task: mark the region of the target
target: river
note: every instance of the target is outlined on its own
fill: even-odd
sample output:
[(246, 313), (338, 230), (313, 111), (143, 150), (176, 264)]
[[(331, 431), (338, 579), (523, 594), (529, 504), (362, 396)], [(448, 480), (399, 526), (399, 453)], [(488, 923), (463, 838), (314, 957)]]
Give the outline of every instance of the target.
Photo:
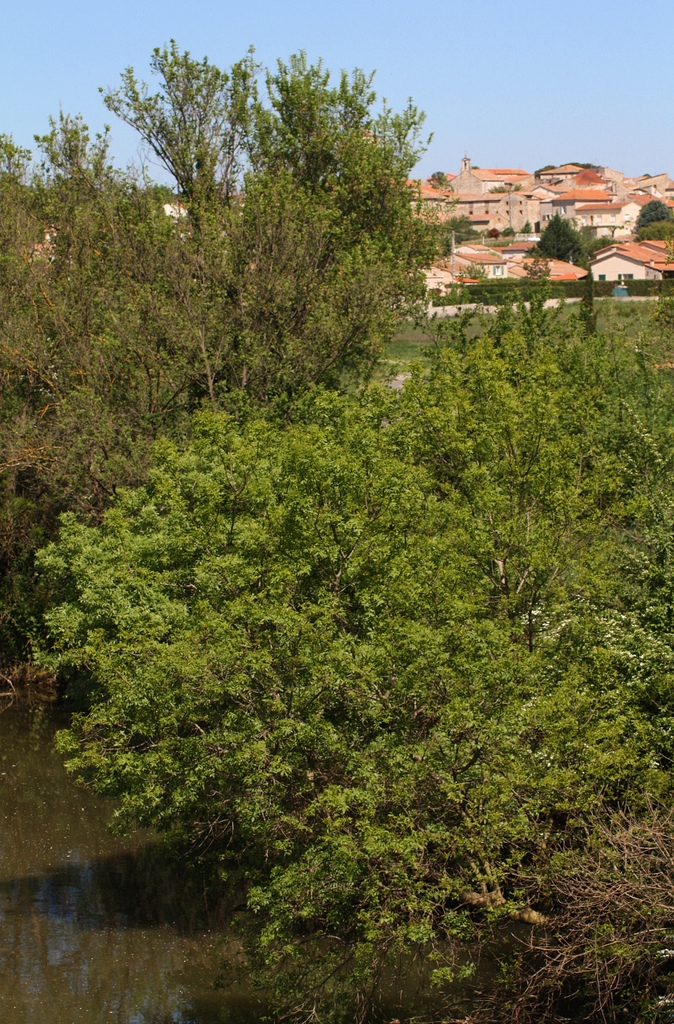
[(54, 731), (61, 722), (53, 712), (12, 707), (0, 713), (0, 1021), (12, 1024), (211, 1024), (250, 1019), (250, 1007), (240, 994), (215, 990), (214, 982), (222, 961), (217, 929), (209, 930), (202, 908), (176, 896), (168, 880), (165, 889), (148, 859), (150, 837), (115, 838), (106, 830), (112, 809), (109, 802), (72, 784), (53, 746)]

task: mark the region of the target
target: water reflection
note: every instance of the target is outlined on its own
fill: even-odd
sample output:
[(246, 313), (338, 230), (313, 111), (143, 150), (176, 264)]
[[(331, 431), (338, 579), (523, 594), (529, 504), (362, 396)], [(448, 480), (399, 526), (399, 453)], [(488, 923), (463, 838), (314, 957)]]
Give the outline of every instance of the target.
[(106, 830), (110, 804), (72, 785), (52, 747), (55, 722), (38, 713), (14, 708), (0, 715), (0, 1020), (20, 1024), (95, 1024), (211, 1024), (250, 1017), (243, 995), (216, 993), (212, 985), (222, 958), (217, 929), (209, 930), (202, 910), (187, 892), (177, 901), (169, 878), (157, 874), (148, 837), (138, 836), (132, 841), (111, 837)]

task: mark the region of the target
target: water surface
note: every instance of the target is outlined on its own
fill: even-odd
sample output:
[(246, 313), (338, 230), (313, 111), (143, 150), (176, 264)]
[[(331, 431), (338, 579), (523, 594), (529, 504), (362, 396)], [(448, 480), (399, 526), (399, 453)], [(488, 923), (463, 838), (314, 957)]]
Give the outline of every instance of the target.
[(0, 1021), (10, 1024), (210, 1024), (250, 1017), (239, 995), (214, 991), (214, 982), (222, 961), (217, 929), (209, 932), (206, 915), (193, 897), (180, 899), (152, 868), (151, 837), (115, 838), (107, 830), (112, 805), (71, 783), (52, 744), (57, 722), (53, 714), (13, 707), (0, 713)]

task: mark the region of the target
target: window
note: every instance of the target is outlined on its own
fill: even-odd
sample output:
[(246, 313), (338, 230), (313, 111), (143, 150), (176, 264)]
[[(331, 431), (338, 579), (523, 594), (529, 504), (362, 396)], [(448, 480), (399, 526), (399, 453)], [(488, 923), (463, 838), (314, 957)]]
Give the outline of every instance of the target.
[(606, 280), (606, 275), (604, 274), (600, 274), (597, 280), (604, 281)]

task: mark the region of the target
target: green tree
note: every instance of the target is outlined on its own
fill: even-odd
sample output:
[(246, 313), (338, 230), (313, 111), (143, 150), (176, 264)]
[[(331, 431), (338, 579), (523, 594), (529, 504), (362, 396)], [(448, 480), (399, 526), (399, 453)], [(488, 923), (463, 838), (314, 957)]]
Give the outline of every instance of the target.
[(431, 185), (439, 189), (446, 189), (449, 185), (447, 177), (444, 172), (438, 171), (431, 174), (428, 180)]
[(220, 414), (201, 415), (194, 442), (184, 451), (163, 442), (146, 486), (121, 493), (97, 530), (65, 518), (60, 541), (40, 555), (40, 572), (61, 597), (51, 612), (44, 662), (85, 683), (91, 703), (60, 741), (77, 778), (120, 800), (117, 821), (154, 826), (207, 860), (250, 910), (245, 963), (287, 1009), (364, 1020), (383, 970), (416, 951), (437, 955), (438, 983), (455, 977), (469, 941), (500, 918), (538, 919), (522, 895), (531, 865), (558, 849), (583, 853), (591, 817), (605, 806), (637, 808), (669, 792), (672, 643), (664, 620), (671, 575), (658, 522), (670, 485), (669, 427), (674, 395), (655, 349), (647, 355), (580, 331), (534, 295), (529, 308), (503, 307), (481, 341), (457, 347), (451, 334), (426, 375), (419, 367), (400, 395), (374, 387), (357, 400), (316, 390), (295, 405), (287, 427), (253, 416), (243, 426)]
[(660, 222), (666, 222), (671, 220), (671, 211), (667, 205), (660, 200), (654, 199), (642, 207), (637, 222), (637, 230), (648, 227), (649, 225)]
[[(120, 486), (140, 483), (146, 472), (151, 445), (158, 436), (189, 438), (192, 413), (203, 405), (241, 409), (252, 403), (285, 403), (318, 381), (340, 387), (370, 373), (400, 317), (425, 294), (422, 267), (432, 261), (436, 245), (434, 229), (415, 215), (407, 179), (417, 154), (420, 114), (372, 110), (373, 92), (360, 74), (331, 86), (326, 75), (299, 58), (270, 77), (267, 107), (252, 99), (246, 108), (256, 121), (247, 138), (245, 203), (228, 201), (222, 166), (209, 157), (214, 187), (199, 184), (204, 162), (187, 160), (181, 194), (110, 166), (106, 132), (93, 139), (81, 119), (62, 114), (39, 141), (40, 159), (31, 169), (8, 148), (11, 173), (0, 174), (0, 371), (3, 488), (0, 492), (4, 611), (0, 617), (3, 658), (20, 658), (28, 619), (36, 614), (31, 553), (55, 527), (58, 513), (70, 507), (96, 519)], [(167, 83), (157, 99), (140, 91), (138, 118), (145, 112), (170, 148), (185, 95), (194, 101), (185, 114), (215, 133), (215, 109), (227, 117), (235, 77), (179, 54), (174, 47), (161, 58)], [(193, 153), (197, 137), (193, 125), (178, 156)], [(242, 122), (234, 105), (231, 130), (238, 133)]]
[(612, 240), (606, 236), (599, 236), (593, 237), (589, 234), (585, 233), (587, 229), (583, 229), (582, 232), (584, 239), (585, 250), (588, 257), (590, 257), (601, 250), (612, 244)]
[(455, 242), (458, 243), (480, 237), (479, 232), (476, 231), (470, 219), (466, 214), (460, 217), (452, 217), (442, 222), (440, 227), (441, 239), (440, 245), (441, 251), (445, 256), (451, 254), (452, 240), (452, 233), (454, 233)]
[(219, 195), (227, 201), (241, 184), (241, 176), (248, 153), (257, 100), (256, 77), (259, 70), (251, 53), (226, 72), (209, 63), (207, 58), (196, 62), (188, 52), (181, 53), (173, 39), (169, 47), (155, 48), (150, 63), (152, 72), (160, 78), (159, 92), (151, 94), (147, 85), (138, 82), (133, 68), (127, 68), (122, 76), (122, 86), (117, 90), (104, 92), (104, 101), (108, 109), (134, 128), (175, 180), (180, 194), (191, 200), (207, 200)]
[(581, 302), (581, 317), (585, 326), (585, 330), (588, 335), (592, 334), (596, 330), (597, 312), (595, 309), (594, 296), (595, 298), (594, 279), (592, 269), (590, 268), (584, 283), (584, 293)]
[(674, 222), (671, 220), (661, 220), (650, 224), (640, 229), (637, 233), (637, 240), (641, 241), (650, 239), (667, 241), (674, 238)]
[(0, 134), (0, 177), (5, 176), (19, 180), (24, 180), (31, 157), (31, 151), (15, 144), (11, 136)]
[(550, 258), (572, 262), (577, 262), (583, 257), (585, 250), (584, 241), (581, 233), (574, 229), (570, 221), (555, 213), (542, 232), (538, 246), (538, 250), (542, 255)]

